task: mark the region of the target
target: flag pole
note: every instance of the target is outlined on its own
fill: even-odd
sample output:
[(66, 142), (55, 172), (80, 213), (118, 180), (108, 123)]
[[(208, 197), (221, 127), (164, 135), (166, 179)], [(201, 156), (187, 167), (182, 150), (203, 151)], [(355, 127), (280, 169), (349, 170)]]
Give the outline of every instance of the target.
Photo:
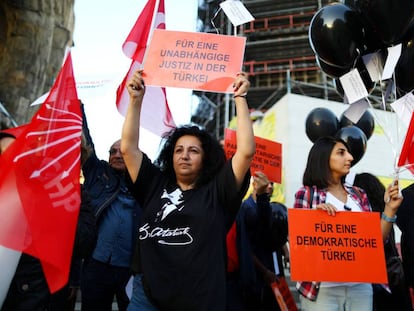
[[(156, 17), (158, 13), (159, 5), (161, 0), (156, 0), (154, 8), (153, 16), (152, 17), (150, 31), (147, 39), (145, 52), (143, 58), (142, 65), (141, 63), (141, 68), (143, 68), (147, 57), (148, 51), (148, 47), (151, 41), (155, 27)], [(164, 4), (164, 11), (165, 9), (165, 2)], [(165, 12), (164, 13), (165, 15)], [(166, 21), (165, 22), (166, 24)]]
[[(5, 247), (0, 245), (0, 267), (7, 267), (0, 272), (0, 310), (6, 298), (11, 283), (18, 265), (21, 256), (21, 252), (16, 250)], [(0, 101), (0, 112), (6, 116), (10, 121), (14, 127), (17, 127), (18, 125), (14, 118), (10, 114)]]
[(18, 125), (16, 121), (10, 114), (1, 102), (0, 103), (0, 112), (6, 116), (10, 121), (14, 127), (17, 127)]
[(16, 250), (11, 249), (0, 245), (0, 263), (3, 268), (0, 272), (0, 310), (6, 298), (11, 283), (15, 273), (21, 256), (21, 252)]

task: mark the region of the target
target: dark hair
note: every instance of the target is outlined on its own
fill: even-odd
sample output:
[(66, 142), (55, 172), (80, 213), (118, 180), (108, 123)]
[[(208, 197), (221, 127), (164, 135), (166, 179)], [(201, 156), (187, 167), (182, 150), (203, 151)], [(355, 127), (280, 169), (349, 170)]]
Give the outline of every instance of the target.
[[(349, 150), (347, 143), (341, 139), (329, 136), (325, 136), (327, 137), (322, 137), (316, 140), (309, 153), (306, 166), (303, 177), (303, 186), (315, 186), (320, 189), (327, 188), (332, 181), (332, 177), (331, 170), (329, 165), (330, 159), (331, 154), (334, 147), (337, 143), (342, 143), (346, 148), (348, 152)], [(343, 179), (346, 177), (344, 175)]]
[(176, 177), (173, 164), (173, 155), (175, 146), (179, 138), (188, 135), (196, 137), (200, 140), (202, 148), (204, 152), (202, 168), (196, 182), (196, 187), (207, 183), (215, 176), (222, 167), (226, 160), (224, 151), (218, 140), (206, 131), (196, 126), (188, 125), (178, 127), (172, 130), (163, 136), (163, 145), (158, 157), (155, 161), (155, 164), (167, 175), (170, 180), (174, 182), (176, 181)]
[(13, 134), (6, 132), (0, 131), (0, 139), (8, 137), (12, 138), (16, 138), (15, 137)]
[(363, 189), (366, 193), (371, 206), (372, 210), (378, 212), (383, 212), (385, 206), (384, 199), (385, 187), (377, 177), (369, 173), (361, 173), (355, 175), (354, 184), (356, 186)]

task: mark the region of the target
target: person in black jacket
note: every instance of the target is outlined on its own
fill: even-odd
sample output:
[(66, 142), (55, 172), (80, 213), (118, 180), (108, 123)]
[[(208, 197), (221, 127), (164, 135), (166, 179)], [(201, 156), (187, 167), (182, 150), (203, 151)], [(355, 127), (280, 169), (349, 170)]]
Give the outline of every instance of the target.
[[(373, 284), (373, 311), (379, 311), (397, 310), (402, 311), (412, 311), (412, 307), (410, 295), (408, 287), (405, 281), (403, 281), (397, 287), (390, 286), (391, 293), (384, 288), (384, 286), (377, 284)], [(385, 188), (384, 186), (377, 177), (369, 173), (355, 174), (354, 185), (364, 189), (367, 195), (373, 212), (383, 213), (385, 204), (384, 199)], [(395, 234), (394, 229), (392, 226), (388, 237), (384, 242), (384, 250), (386, 259), (392, 256), (399, 256), (395, 244)], [(398, 210), (397, 215), (404, 209), (403, 204), (406, 199), (405, 196)], [(397, 216), (397, 223), (403, 216)]]
[(246, 296), (247, 306), (247, 310), (261, 310), (265, 311), (270, 310), (280, 310), (279, 306), (271, 288), (270, 284), (277, 281), (278, 276), (283, 276), (283, 265), (281, 261), (281, 256), (278, 256), (278, 251), (280, 255), (287, 240), (288, 233), (287, 224), (287, 210), (285, 215), (278, 209), (282, 206), (270, 203), (270, 199), (273, 189), (273, 185), (264, 173), (260, 172), (256, 172), (253, 178), (253, 189), (252, 193), (242, 204), (241, 209), (244, 213), (246, 226), (256, 271), (256, 278), (254, 283), (249, 289)]
[(69, 280), (66, 286), (57, 292), (51, 295), (49, 305), (48, 303), (47, 311), (73, 311), (75, 308), (76, 300), (80, 284), (82, 263), (84, 259), (89, 259), (95, 247), (97, 238), (97, 232), (96, 219), (91, 207), (89, 195), (82, 184), (81, 186), (81, 202), (73, 250)]
[(402, 233), (401, 238), (401, 252), (404, 270), (405, 278), (408, 286), (412, 289), (414, 288), (414, 183), (413, 183), (402, 190), (403, 201), (397, 213), (397, 218), (396, 223)]
[(107, 311), (112, 310), (112, 303), (115, 296), (120, 311), (126, 311), (129, 301), (125, 288), (132, 275), (130, 268), (135, 241), (137, 235), (141, 209), (135, 199), (128, 190), (126, 178), (126, 167), (120, 152), (120, 140), (113, 143), (109, 149), (109, 157), (108, 161), (98, 159), (88, 127), (85, 113), (83, 110), (82, 168), (84, 179), (84, 186), (90, 198), (90, 204), (96, 218), (98, 234), (95, 248), (88, 259), (84, 261), (81, 278), (82, 311), (94, 310)]

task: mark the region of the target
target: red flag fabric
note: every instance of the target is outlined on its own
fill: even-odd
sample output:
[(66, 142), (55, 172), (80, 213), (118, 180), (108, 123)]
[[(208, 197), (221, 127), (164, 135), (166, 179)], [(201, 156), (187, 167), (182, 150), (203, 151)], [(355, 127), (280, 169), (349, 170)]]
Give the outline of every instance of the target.
[(29, 123), (23, 127), (23, 131), (0, 157), (0, 212), (1, 216), (0, 227), (0, 245), (29, 254), (40, 259), (48, 284), (49, 288), (52, 293), (67, 284), (80, 204), (80, 151), (82, 120), (79, 101), (76, 90), (70, 52), (48, 97)]
[[(147, 47), (149, 41), (152, 28), (165, 29), (165, 11), (164, 0), (149, 0), (140, 15), (123, 45), (123, 50), (125, 55), (132, 59), (131, 65), (126, 75), (117, 90), (116, 99), (117, 110), (124, 116), (125, 116), (129, 102), (129, 95), (126, 86), (128, 81), (135, 71), (142, 68)], [(141, 114), (141, 126), (146, 129), (159, 136), (175, 127), (176, 126), (174, 121), (167, 101), (165, 87), (146, 86), (146, 91), (144, 96)], [(158, 1), (158, 8), (156, 6)]]
[(414, 173), (414, 114), (413, 112), (410, 122), (403, 145), (401, 149), (400, 155), (398, 161), (398, 167), (400, 167), (405, 166), (413, 175)]
[(21, 135), (25, 129), (26, 127), (26, 125), (21, 125), (23, 126), (20, 126), (3, 130), (0, 131), (0, 138), (7, 137), (13, 137), (15, 138)]

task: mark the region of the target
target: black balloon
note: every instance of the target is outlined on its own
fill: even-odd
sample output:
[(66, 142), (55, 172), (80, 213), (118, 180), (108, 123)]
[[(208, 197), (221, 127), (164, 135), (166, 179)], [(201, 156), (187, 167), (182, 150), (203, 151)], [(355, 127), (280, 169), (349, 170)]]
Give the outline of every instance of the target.
[(337, 118), (333, 112), (326, 108), (319, 107), (312, 110), (308, 115), (305, 124), (307, 137), (314, 143), (318, 138), (326, 136), (334, 136), (338, 130), (339, 126), (339, 122)]
[(382, 43), (387, 45), (391, 45), (399, 42), (413, 19), (414, 13), (414, 0), (353, 0), (354, 4), (352, 5), (360, 14), (364, 24), (366, 33), (378, 36)]
[(379, 50), (387, 47), (387, 45), (383, 43), (381, 38), (377, 32), (372, 27), (368, 21), (363, 15), (358, 6), (358, 0), (344, 0), (343, 3), (351, 8), (357, 12), (360, 16), (362, 21), (364, 32), (364, 54), (375, 52)]
[(338, 78), (347, 73), (350, 71), (350, 68), (346, 66), (344, 67), (333, 65), (328, 64), (326, 63), (318, 57), (316, 57), (316, 61), (318, 65), (323, 72), (329, 76), (333, 78)]
[(309, 36), (310, 44), (317, 57), (327, 65), (340, 67), (349, 70), (354, 67), (357, 58), (361, 55), (364, 45), (363, 26), (359, 14), (346, 5), (339, 3), (334, 3), (325, 6), (316, 12), (311, 21), (309, 29)]
[(366, 150), (367, 139), (363, 131), (359, 128), (355, 126), (348, 126), (346, 127), (340, 128), (334, 137), (340, 138), (348, 144), (349, 151), (352, 155), (354, 159), (351, 165), (355, 165), (363, 156)]
[(399, 97), (404, 95), (409, 92), (413, 91), (414, 87), (414, 22), (412, 24), (407, 32), (404, 37), (402, 45), (402, 52), (395, 69), (395, 80)]
[(367, 139), (367, 140), (372, 136), (375, 126), (375, 122), (373, 117), (371, 113), (367, 110), (366, 110), (358, 121), (357, 123), (354, 123), (350, 120), (343, 114), (340, 116), (339, 120), (339, 124), (340, 128), (341, 128), (354, 125), (363, 131)]

